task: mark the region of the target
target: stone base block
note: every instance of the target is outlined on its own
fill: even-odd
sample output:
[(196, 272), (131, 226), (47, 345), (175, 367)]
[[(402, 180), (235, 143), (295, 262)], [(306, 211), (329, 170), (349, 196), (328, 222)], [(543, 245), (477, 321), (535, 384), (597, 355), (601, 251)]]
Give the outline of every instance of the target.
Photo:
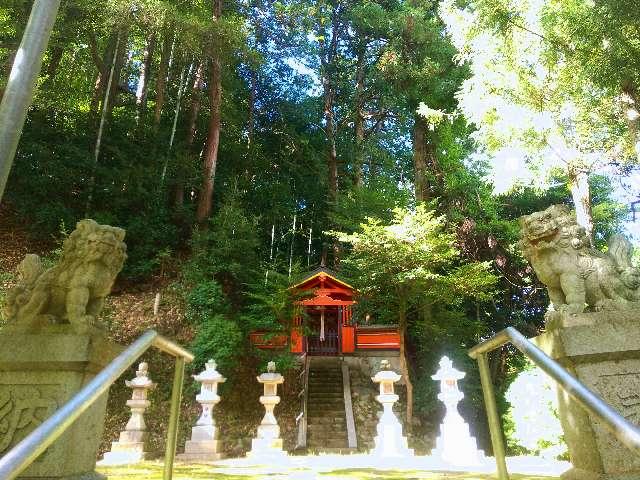
[(220, 453), (205, 452), (201, 453), (190, 452), (190, 453), (177, 454), (176, 459), (178, 461), (185, 462), (189, 462), (196, 463), (203, 462), (203, 463), (216, 461), (224, 458), (224, 454)]
[(141, 462), (148, 458), (148, 454), (144, 451), (144, 443), (136, 442), (127, 443), (121, 442), (113, 442), (112, 444), (111, 451), (105, 453), (104, 458), (99, 463), (99, 465), (119, 465), (140, 463)]
[[(7, 332), (0, 335), (0, 426), (4, 424), (6, 428), (0, 428), (0, 457), (65, 403), (85, 385), (121, 351), (122, 347), (107, 341), (102, 334), (79, 335), (54, 332), (48, 333), (44, 330), (40, 334), (24, 334)], [(18, 478), (28, 479), (59, 479), (102, 478), (93, 474), (97, 452), (103, 429), (107, 397), (106, 392), (50, 447)]]
[(188, 440), (185, 445), (185, 453), (218, 453), (220, 450), (220, 440), (211, 440), (205, 441), (201, 440), (197, 441), (192, 440)]
[(371, 453), (382, 458), (393, 458), (414, 456), (414, 450), (409, 448), (408, 447), (407, 437), (381, 438), (377, 435), (374, 439), (375, 447)]
[(252, 440), (252, 447), (251, 451), (247, 453), (247, 457), (286, 457), (287, 453), (283, 451), (283, 442), (281, 438), (256, 438)]
[[(542, 350), (560, 363), (574, 376), (631, 422), (640, 425), (640, 311), (607, 312), (603, 311), (571, 315), (555, 312), (548, 320), (549, 331), (533, 339)], [(563, 480), (640, 480), (640, 458), (615, 438), (599, 419), (592, 416), (563, 391), (558, 389), (559, 413), (573, 468), (562, 476)]]
[(437, 458), (449, 465), (462, 467), (477, 466), (482, 465), (487, 461), (483, 451), (478, 450), (476, 439), (470, 435), (468, 423), (460, 422), (450, 422), (449, 424), (441, 426), (441, 434), (436, 440), (436, 445), (430, 456)]
[(221, 442), (218, 440), (200, 440), (202, 441), (187, 440), (185, 447), (185, 453), (177, 455), (177, 459), (181, 461), (213, 461), (221, 459), (224, 456), (220, 453), (221, 447)]

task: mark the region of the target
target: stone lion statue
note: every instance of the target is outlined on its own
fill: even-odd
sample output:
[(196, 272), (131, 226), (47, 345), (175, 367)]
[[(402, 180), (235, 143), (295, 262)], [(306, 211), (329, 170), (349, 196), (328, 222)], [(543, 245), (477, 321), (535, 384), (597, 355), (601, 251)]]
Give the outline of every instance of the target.
[(606, 254), (592, 247), (583, 227), (578, 225), (574, 214), (564, 205), (554, 205), (544, 210), (520, 218), (521, 238), (520, 244), (525, 258), (529, 261), (541, 282), (547, 287), (551, 302), (550, 311), (558, 311), (573, 314), (581, 313), (587, 310), (617, 310), (631, 308), (634, 302), (640, 301), (640, 270), (632, 266), (631, 260), (632, 246), (626, 238), (620, 235), (614, 235), (608, 241), (608, 250)]
[(55, 324), (69, 325), (70, 329), (77, 333), (87, 333), (92, 326), (96, 326), (96, 319), (102, 309), (104, 300), (110, 292), (116, 277), (122, 268), (126, 258), (125, 231), (119, 228), (99, 224), (92, 220), (86, 219), (77, 223), (76, 228), (63, 243), (63, 250), (59, 263), (48, 270), (44, 270), (39, 255), (27, 254), (18, 267), (19, 283), (8, 293), (4, 316), (8, 319), (6, 330), (31, 333), (45, 326)]

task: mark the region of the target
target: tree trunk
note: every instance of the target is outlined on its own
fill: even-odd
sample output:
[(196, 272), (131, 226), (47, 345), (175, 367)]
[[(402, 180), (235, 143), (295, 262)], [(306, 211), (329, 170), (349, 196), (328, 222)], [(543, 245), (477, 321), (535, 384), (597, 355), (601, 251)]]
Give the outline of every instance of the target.
[(294, 213), (293, 220), (292, 233), (290, 245), (289, 260), (289, 265), (288, 276), (290, 279), (292, 272), (294, 247), (294, 244), (296, 231), (297, 219), (297, 215), (298, 214)]
[(166, 91), (166, 84), (168, 72), (168, 67), (171, 51), (173, 32), (173, 28), (165, 28), (163, 42), (156, 86), (156, 99), (154, 113), (154, 126), (156, 131), (160, 124), (163, 106), (164, 106)]
[(106, 87), (110, 73), (116, 49), (118, 45), (119, 39), (117, 32), (112, 32), (108, 38), (104, 53), (102, 57), (99, 56), (97, 41), (94, 34), (90, 34), (89, 38), (89, 42), (91, 49), (94, 62), (99, 71), (96, 77), (92, 99), (90, 105), (90, 110), (92, 117), (96, 117), (99, 110), (100, 104), (104, 99), (105, 95)]
[(119, 89), (121, 74), (127, 55), (130, 26), (128, 23), (122, 25), (118, 34), (119, 38), (119, 44), (116, 50), (115, 67), (113, 74), (113, 83), (107, 103), (107, 117), (110, 118), (115, 105)]
[[(115, 56), (114, 56), (110, 67), (102, 109), (102, 111), (94, 149), (94, 158), (88, 184), (88, 194), (85, 206), (85, 217), (89, 217), (90, 210), (92, 205), (96, 179), (96, 170), (99, 160), (104, 129), (108, 119), (108, 100), (111, 95), (111, 90), (113, 89), (114, 75), (117, 60)], [(117, 51), (119, 46), (120, 38), (117, 37), (114, 51)]]
[(254, 132), (256, 98), (257, 96), (257, 73), (254, 68), (251, 68), (250, 75), (250, 90), (248, 110), (247, 127), (247, 147), (249, 148), (253, 140)]
[(54, 79), (58, 71), (64, 52), (64, 45), (58, 44), (51, 48), (51, 52), (47, 66), (46, 71), (47, 81), (50, 82)]
[[(201, 105), (201, 92), (203, 81), (204, 62), (200, 61), (198, 65), (195, 76), (192, 88), (191, 101), (191, 105), (188, 123), (186, 142), (189, 155), (193, 154), (192, 149), (195, 139), (197, 131), (197, 122)], [(174, 206), (179, 209), (184, 203), (184, 169), (179, 166), (176, 173), (176, 181), (174, 197)]]
[(428, 153), (427, 142), (427, 132), (428, 126), (426, 120), (418, 114), (414, 115), (413, 142), (414, 181), (415, 195), (416, 203), (427, 201), (429, 198), (427, 176)]
[(136, 92), (136, 119), (138, 122), (142, 114), (146, 111), (147, 103), (147, 97), (148, 87), (156, 41), (156, 33), (154, 31), (149, 35), (143, 56), (143, 60), (140, 69), (138, 86)]
[(334, 93), (329, 78), (323, 79), (324, 87), (324, 107), (325, 125), (327, 141), (327, 156), (328, 178), (328, 199), (329, 203), (334, 204), (337, 198), (338, 184), (337, 159), (337, 155), (335, 135), (335, 123), (333, 107), (334, 99)]
[(593, 235), (594, 225), (593, 221), (591, 203), (589, 181), (589, 174), (587, 170), (578, 166), (570, 166), (568, 170), (569, 185), (575, 208), (577, 221), (580, 226), (584, 227), (591, 244), (593, 244)]
[[(213, 49), (211, 57), (210, 97), (211, 111), (206, 152), (205, 156), (203, 176), (203, 184), (198, 201), (197, 212), (196, 216), (198, 223), (203, 224), (209, 217), (212, 211), (213, 193), (218, 154), (220, 136), (221, 120), (222, 85), (221, 70), (221, 56), (217, 44)], [(214, 0), (213, 22), (217, 22), (222, 13), (222, 0)]]
[(355, 105), (355, 119), (354, 126), (355, 142), (354, 163), (353, 167), (354, 171), (354, 186), (361, 187), (363, 183), (364, 147), (365, 133), (364, 100), (365, 64), (365, 49), (361, 48), (358, 53), (356, 74)]
[(405, 427), (408, 434), (412, 431), (413, 408), (413, 385), (410, 376), (409, 364), (407, 359), (406, 348), (407, 322), (406, 313), (407, 315), (407, 302), (405, 294), (401, 291), (399, 298), (398, 326), (400, 339), (400, 353), (399, 357), (400, 361), (400, 366), (406, 387), (406, 423)]

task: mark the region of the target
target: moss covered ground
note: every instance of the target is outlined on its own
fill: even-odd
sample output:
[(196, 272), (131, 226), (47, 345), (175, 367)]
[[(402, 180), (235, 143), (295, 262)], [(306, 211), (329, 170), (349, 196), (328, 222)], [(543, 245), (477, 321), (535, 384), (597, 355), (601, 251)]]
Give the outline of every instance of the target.
[[(176, 465), (173, 480), (255, 480), (260, 479), (281, 480), (287, 479), (298, 480), (309, 480), (313, 479), (326, 480), (438, 480), (487, 480), (497, 478), (492, 475), (468, 473), (440, 472), (432, 472), (405, 470), (346, 469), (318, 472), (311, 469), (297, 467), (288, 469), (281, 467), (277, 473), (271, 472), (267, 473), (258, 467), (254, 469), (250, 468), (234, 469), (209, 465)], [(109, 480), (162, 480), (162, 464), (158, 462), (146, 462), (137, 466), (106, 467), (98, 468), (99, 472), (106, 475)], [(557, 477), (512, 474), (510, 479), (517, 480), (558, 480)]]

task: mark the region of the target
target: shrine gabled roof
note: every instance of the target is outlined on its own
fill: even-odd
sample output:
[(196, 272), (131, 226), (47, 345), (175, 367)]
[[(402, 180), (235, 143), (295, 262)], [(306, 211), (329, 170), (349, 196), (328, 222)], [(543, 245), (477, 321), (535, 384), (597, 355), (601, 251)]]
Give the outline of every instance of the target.
[(300, 279), (291, 287), (294, 288), (299, 287), (319, 276), (324, 275), (330, 278), (337, 283), (353, 291), (354, 287), (339, 278), (337, 273), (330, 269), (321, 266), (307, 273)]

